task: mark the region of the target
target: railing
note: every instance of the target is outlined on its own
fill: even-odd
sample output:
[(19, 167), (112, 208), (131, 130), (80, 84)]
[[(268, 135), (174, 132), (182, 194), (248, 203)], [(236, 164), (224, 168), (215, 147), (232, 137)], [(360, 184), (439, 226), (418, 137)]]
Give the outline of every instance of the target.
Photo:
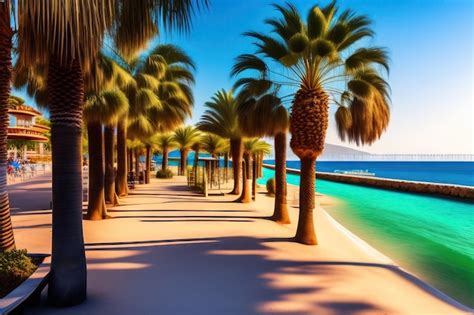
[(7, 171), (7, 184), (12, 184), (22, 182), (24, 181), (46, 173), (51, 170), (51, 164), (23, 164), (19, 166), (21, 167), (16, 168), (10, 165), (8, 166)]

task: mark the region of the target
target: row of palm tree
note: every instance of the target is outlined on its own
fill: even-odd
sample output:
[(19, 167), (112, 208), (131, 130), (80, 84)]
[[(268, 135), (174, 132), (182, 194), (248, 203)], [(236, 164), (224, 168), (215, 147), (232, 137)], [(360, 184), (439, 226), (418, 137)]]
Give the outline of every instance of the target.
[[(129, 60), (133, 59), (152, 37), (157, 34), (159, 27), (183, 31), (189, 31), (191, 18), (196, 9), (207, 5), (207, 1), (195, 0), (162, 1), (102, 0), (81, 1), (75, 0), (55, 0), (44, 2), (17, 0), (14, 8), (11, 0), (0, 1), (0, 112), (2, 124), (0, 128), (0, 214), (2, 218), (0, 233), (1, 250), (15, 248), (9, 215), (9, 207), (5, 176), (7, 112), (7, 104), (10, 93), (12, 74), (12, 38), (14, 34), (11, 17), (17, 16), (15, 27), (19, 69), (45, 69), (44, 83), (47, 93), (38, 97), (46, 96), (51, 120), (51, 137), (53, 168), (53, 208), (52, 259), (49, 286), (49, 296), (52, 303), (63, 306), (81, 303), (86, 297), (86, 268), (82, 227), (82, 133), (84, 105), (89, 84), (93, 86), (96, 76), (93, 69), (106, 34), (113, 39), (119, 52)], [(123, 133), (126, 125), (121, 125), (119, 132), (118, 142), (124, 143)], [(124, 151), (121, 145), (122, 159)]]
[[(191, 115), (194, 62), (178, 48), (170, 45), (159, 45), (143, 56), (141, 52), (160, 27), (172, 30), (189, 31), (192, 12), (208, 4), (206, 0), (63, 0), (37, 1), (17, 0), (14, 14), (11, 0), (3, 0), (0, 4), (0, 149), (0, 250), (7, 250), (15, 247), (6, 186), (6, 149), (7, 111), (13, 73), (15, 86), (24, 86), (39, 104), (44, 104), (50, 112), (53, 171), (53, 209), (52, 258), (48, 297), (54, 304), (62, 306), (80, 303), (86, 298), (86, 267), (82, 226), (82, 157), (83, 125), (87, 126), (88, 146), (90, 161), (90, 200), (86, 219), (107, 219), (107, 202), (114, 204), (127, 194), (127, 173), (134, 168), (138, 171), (138, 161), (144, 147), (148, 172), (155, 144), (163, 154), (163, 170), (168, 168), (168, 153), (175, 147), (179, 148), (181, 157), (179, 172), (185, 174), (188, 150), (203, 150), (219, 155), (222, 145), (217, 137), (227, 141), (232, 160), (234, 184), (231, 194), (240, 195), (238, 202), (249, 202), (251, 198), (249, 179), (253, 179), (254, 188), (262, 157), (269, 149), (257, 138), (274, 137), (276, 192), (273, 220), (282, 223), (289, 223), (286, 195), (286, 176), (285, 172), (287, 132), (291, 133), (290, 147), (301, 160), (300, 203), (299, 217), (295, 240), (305, 244), (317, 244), (313, 221), (315, 170), (315, 161), (324, 148), (330, 105), (336, 106), (335, 117), (340, 138), (362, 144), (370, 144), (381, 136), (389, 121), (389, 87), (383, 76), (382, 69), (388, 70), (388, 57), (385, 48), (369, 46), (364, 40), (374, 35), (370, 20), (349, 10), (339, 12), (335, 1), (326, 6), (313, 6), (304, 19), (293, 5), (274, 5), (280, 17), (264, 20), (271, 29), (270, 33), (246, 32), (246, 36), (253, 39), (256, 51), (238, 56), (230, 74), (237, 79), (232, 91), (219, 90), (206, 105), (206, 110), (196, 128), (206, 134), (203, 138), (194, 127), (184, 127), (169, 135)], [(12, 67), (12, 38), (16, 33), (18, 48), (14, 73)], [(117, 177), (113, 176), (113, 161), (117, 159)], [(13, 30), (11, 16), (18, 16)]]
[[(296, 7), (290, 4), (284, 6), (274, 5), (281, 17), (266, 19), (264, 23), (271, 27), (271, 33), (246, 32), (245, 35), (253, 39), (256, 49), (253, 54), (243, 54), (237, 57), (230, 76), (238, 78), (234, 85), (236, 96), (230, 91), (218, 91), (206, 105), (207, 109), (198, 125), (200, 129), (230, 139), (234, 170), (234, 194), (239, 194), (241, 172), (242, 176), (242, 193), (238, 201), (249, 202), (248, 181), (250, 171), (250, 156), (242, 150), (242, 137), (274, 137), (276, 189), (275, 207), (272, 219), (281, 223), (290, 223), (286, 197), (286, 136), (289, 129), (291, 136), (290, 146), (301, 162), (299, 217), (295, 241), (310, 245), (318, 244), (313, 221), (313, 210), (315, 206), (315, 161), (324, 148), (330, 105), (336, 105), (335, 119), (340, 138), (360, 144), (370, 144), (379, 138), (388, 125), (389, 117), (389, 87), (382, 74), (383, 69), (388, 72), (388, 56), (385, 48), (361, 45), (363, 39), (372, 37), (371, 21), (366, 17), (347, 10), (339, 12), (335, 0), (326, 6), (315, 6), (310, 9), (306, 18), (302, 18)], [(292, 102), (290, 115), (286, 107), (288, 102)], [(243, 156), (245, 168), (241, 169)]]

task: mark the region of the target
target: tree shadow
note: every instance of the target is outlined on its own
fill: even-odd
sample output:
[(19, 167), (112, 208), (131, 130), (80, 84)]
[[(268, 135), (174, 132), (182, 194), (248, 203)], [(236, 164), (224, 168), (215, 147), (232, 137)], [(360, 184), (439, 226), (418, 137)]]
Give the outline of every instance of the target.
[[(331, 264), (316, 264), (310, 261), (297, 261), (278, 258), (274, 253), (274, 249), (266, 245), (267, 239), (248, 237), (222, 237), (218, 238), (199, 238), (122, 242), (87, 243), (89, 295), (88, 300), (79, 306), (67, 309), (67, 314), (155, 314), (159, 309), (159, 314), (191, 314), (195, 315), (222, 314), (293, 314), (319, 314), (321, 310), (329, 311), (333, 314), (349, 314), (353, 306), (356, 311), (379, 311), (378, 305), (357, 301), (347, 301), (331, 300), (324, 303), (316, 303), (318, 293), (331, 287), (330, 279), (337, 278), (339, 271), (337, 267)], [(39, 308), (35, 309), (35, 313), (54, 314), (61, 312), (43, 305)], [(327, 281), (306, 281), (303, 277), (309, 277), (313, 274), (322, 277)], [(286, 278), (304, 279), (302, 281), (284, 283)], [(297, 296), (307, 296), (308, 301), (298, 302)]]

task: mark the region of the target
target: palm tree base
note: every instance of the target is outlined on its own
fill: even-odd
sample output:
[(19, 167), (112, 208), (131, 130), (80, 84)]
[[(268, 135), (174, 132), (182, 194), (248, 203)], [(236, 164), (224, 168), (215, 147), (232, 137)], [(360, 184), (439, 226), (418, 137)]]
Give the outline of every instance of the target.
[(313, 235), (304, 235), (298, 236), (297, 234), (294, 238), (294, 241), (305, 245), (318, 245), (318, 243), (316, 237)]
[(287, 205), (285, 205), (287, 204), (279, 206), (281, 207), (280, 210), (276, 211), (275, 212), (270, 218), (273, 221), (280, 224), (290, 224), (291, 222), (291, 221), (288, 214)]

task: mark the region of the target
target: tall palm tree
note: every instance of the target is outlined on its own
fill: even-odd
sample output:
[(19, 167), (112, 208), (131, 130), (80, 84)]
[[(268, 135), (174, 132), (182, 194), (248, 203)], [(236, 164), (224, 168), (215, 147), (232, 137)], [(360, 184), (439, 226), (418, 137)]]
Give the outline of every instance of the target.
[(160, 150), (162, 153), (162, 164), (161, 169), (164, 170), (168, 169), (168, 158), (169, 152), (175, 148), (176, 146), (173, 135), (170, 133), (159, 134), (157, 141), (157, 145)]
[[(82, 170), (81, 151), (82, 117), (84, 98), (84, 78), (88, 75), (90, 65), (101, 46), (104, 34), (107, 30), (112, 30), (120, 45), (120, 49), (131, 55), (144, 46), (149, 39), (157, 33), (157, 24), (170, 28), (188, 29), (193, 9), (202, 2), (186, 0), (172, 1), (92, 0), (88, 1), (66, 0), (54, 0), (43, 2), (23, 0), (18, 0), (18, 26), (19, 62), (26, 67), (34, 67), (38, 64), (46, 64), (48, 71), (47, 87), (50, 107), (53, 172), (53, 232), (52, 261), (49, 285), (49, 296), (52, 303), (61, 306), (77, 304), (86, 299), (86, 267), (82, 226)], [(2, 37), (0, 52), (8, 49), (11, 42)], [(5, 83), (0, 94), (5, 95)]]
[[(232, 76), (236, 76), (246, 71), (255, 75), (255, 71), (247, 71), (259, 67), (260, 77), (246, 77), (239, 79), (233, 87), (239, 90), (239, 97), (243, 99), (239, 104), (239, 112), (240, 124), (244, 126), (247, 134), (254, 137), (263, 137), (265, 136), (274, 138), (275, 157), (275, 176), (276, 188), (274, 206), (274, 212), (271, 218), (278, 223), (289, 224), (290, 220), (287, 204), (286, 161), (287, 139), (287, 134), (289, 127), (289, 117), (288, 112), (282, 103), (281, 99), (277, 96), (280, 86), (276, 83), (272, 81), (266, 76), (261, 76), (261, 72), (265, 70), (265, 64), (261, 63), (259, 64), (254, 55), (243, 54), (237, 57), (231, 73)], [(258, 164), (262, 163), (259, 159)]]
[[(133, 79), (114, 61), (100, 53), (91, 66), (91, 76), (86, 85), (86, 100), (84, 108), (84, 117), (86, 121), (88, 142), (86, 149), (89, 153), (90, 162), (89, 169), (89, 194), (88, 211), (84, 218), (94, 220), (103, 219), (107, 217), (105, 202), (114, 202), (113, 187), (113, 156), (111, 152), (113, 144), (113, 133), (110, 140), (110, 126), (116, 124), (117, 119), (123, 115), (128, 109), (128, 100), (119, 88), (125, 88), (134, 83)], [(17, 88), (25, 87), (28, 94), (35, 99), (37, 104), (42, 107), (49, 108), (47, 101), (48, 94), (44, 69), (20, 68), (16, 63), (13, 83)], [(104, 171), (104, 152), (105, 154), (105, 174)], [(105, 124), (105, 132), (103, 132), (103, 124)]]
[(178, 175), (186, 175), (187, 167), (187, 159), (189, 151), (199, 138), (200, 134), (199, 130), (192, 126), (187, 126), (185, 127), (181, 127), (175, 130), (173, 134), (173, 140), (176, 144), (180, 152), (180, 165)]
[(242, 133), (238, 119), (238, 105), (236, 100), (233, 95), (232, 91), (221, 90), (215, 93), (210, 102), (205, 103), (206, 110), (197, 126), (202, 131), (215, 134), (223, 138), (230, 140), (230, 149), (232, 157), (234, 184), (231, 194), (240, 195), (240, 176), (242, 169), (242, 157), (243, 153), (242, 142)]
[(11, 1), (8, 0), (0, 2), (0, 252), (15, 248), (15, 242), (11, 220), (7, 186), (7, 128), (9, 123), (8, 110), (8, 102), (10, 95), (10, 85), (12, 74), (12, 58), (11, 54), (12, 46), (12, 37), (14, 33), (11, 27)]
[(279, 82), (280, 85), (297, 91), (284, 97), (285, 101), (289, 97), (293, 97), (290, 121), (290, 131), (292, 135), (290, 145), (293, 151), (301, 159), (300, 202), (299, 220), (295, 240), (304, 244), (317, 244), (313, 221), (315, 170), (315, 160), (323, 151), (328, 121), (328, 108), (330, 103), (338, 106), (335, 116), (340, 137), (361, 144), (370, 144), (379, 138), (388, 125), (389, 117), (389, 88), (380, 71), (380, 66), (388, 71), (388, 59), (386, 50), (380, 47), (362, 46), (361, 39), (372, 37), (374, 33), (369, 19), (350, 10), (338, 11), (335, 1), (326, 6), (313, 6), (304, 20), (292, 4), (274, 6), (282, 17), (266, 19), (265, 23), (271, 27), (270, 35), (248, 31), (246, 35), (254, 39), (257, 50), (255, 55), (246, 55), (249, 61), (243, 69), (256, 70), (260, 75), (258, 87), (264, 92), (272, 86), (265, 81)]
[(84, 117), (87, 123), (88, 142), (89, 150), (89, 196), (87, 213), (85, 218), (92, 220), (98, 220), (107, 218), (107, 213), (105, 191), (105, 182), (107, 179), (106, 173), (108, 172), (104, 169), (104, 161), (106, 167), (110, 167), (110, 148), (105, 148), (105, 160), (104, 156), (104, 139), (103, 124), (107, 125), (105, 128), (107, 131), (107, 126), (114, 123), (123, 113), (128, 110), (128, 101), (124, 93), (119, 90), (109, 90), (96, 94), (88, 95), (84, 110)]

